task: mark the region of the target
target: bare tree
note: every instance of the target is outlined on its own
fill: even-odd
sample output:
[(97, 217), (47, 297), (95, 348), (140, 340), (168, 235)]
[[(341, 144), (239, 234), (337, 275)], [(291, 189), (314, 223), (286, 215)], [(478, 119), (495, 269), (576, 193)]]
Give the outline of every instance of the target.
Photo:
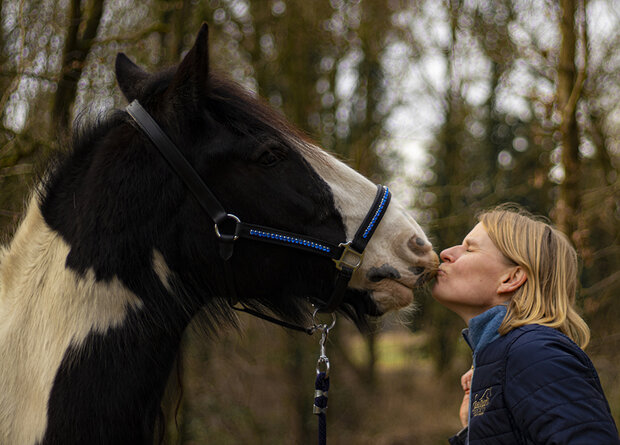
[[(560, 194), (556, 207), (557, 212), (556, 217), (559, 228), (576, 241), (582, 246), (584, 242), (583, 237), (574, 237), (577, 227), (577, 219), (581, 206), (582, 166), (579, 154), (579, 130), (576, 115), (577, 105), (585, 78), (587, 55), (585, 8), (582, 1), (574, 0), (560, 0), (561, 16), (560, 22), (561, 44), (558, 61), (557, 96), (557, 106), (561, 121), (560, 127), (562, 150), (562, 163), (564, 170), (564, 179), (560, 187)], [(578, 72), (576, 57), (576, 52), (580, 42), (584, 52), (581, 70)], [(581, 27), (583, 38), (579, 37), (575, 17), (582, 17)]]
[(104, 0), (92, 0), (82, 9), (81, 0), (71, 0), (68, 14), (69, 20), (62, 59), (62, 67), (55, 96), (53, 100), (52, 116), (57, 131), (64, 132), (70, 128), (72, 106), (75, 100), (78, 82), (83, 71), (86, 59), (96, 38), (104, 7)]

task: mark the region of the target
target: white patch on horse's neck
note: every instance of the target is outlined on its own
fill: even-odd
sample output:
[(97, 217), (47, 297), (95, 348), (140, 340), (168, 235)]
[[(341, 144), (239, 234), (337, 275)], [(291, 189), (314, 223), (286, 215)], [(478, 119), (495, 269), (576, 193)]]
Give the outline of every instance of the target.
[(47, 425), (47, 405), (56, 374), (68, 348), (80, 347), (90, 332), (105, 333), (108, 329), (122, 325), (129, 310), (142, 307), (142, 301), (116, 278), (108, 282), (96, 282), (94, 272), (90, 269), (83, 278), (65, 267), (70, 248), (59, 235), (48, 227), (41, 214), (37, 200), (33, 197), (26, 215), (0, 265), (0, 444), (33, 444), (42, 439)]

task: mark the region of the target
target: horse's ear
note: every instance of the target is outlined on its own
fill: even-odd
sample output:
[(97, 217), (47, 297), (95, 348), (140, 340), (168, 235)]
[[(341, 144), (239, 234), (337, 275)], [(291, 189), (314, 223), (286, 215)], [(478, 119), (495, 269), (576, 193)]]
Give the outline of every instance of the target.
[(174, 95), (182, 98), (186, 101), (192, 98), (197, 98), (207, 87), (209, 75), (208, 25), (203, 22), (193, 46), (180, 63), (169, 90)]
[(137, 98), (145, 81), (150, 75), (135, 64), (123, 53), (118, 53), (116, 58), (115, 67), (116, 78), (119, 86), (125, 97), (130, 102)]

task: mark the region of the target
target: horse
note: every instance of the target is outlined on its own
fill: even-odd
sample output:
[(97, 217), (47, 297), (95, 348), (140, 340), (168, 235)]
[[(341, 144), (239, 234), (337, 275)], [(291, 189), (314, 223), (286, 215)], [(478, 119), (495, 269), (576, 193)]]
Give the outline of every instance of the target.
[[(231, 308), (213, 224), (183, 181), (124, 110), (111, 110), (95, 121), (76, 128), (70, 148), (59, 151), (33, 191), (24, 216), (9, 244), (0, 250), (0, 443), (9, 445), (94, 444), (151, 444), (155, 439), (163, 393), (180, 346), (181, 335), (198, 313), (204, 314), (213, 333), (237, 320)], [(121, 53), (117, 55), (115, 70), (118, 86), (128, 101), (138, 100), (165, 132), (224, 207), (241, 220), (298, 233), (334, 244), (353, 237), (375, 197), (376, 185), (313, 143), (261, 100), (209, 66), (208, 29), (203, 24), (192, 47), (179, 65), (151, 75)], [(337, 309), (361, 326), (364, 320), (411, 304), (414, 290), (436, 269), (438, 258), (419, 224), (392, 199)], [(243, 304), (294, 322), (308, 321), (313, 304), (320, 304), (334, 289), (337, 271), (329, 258), (269, 242), (237, 240), (230, 260), (237, 297)]]

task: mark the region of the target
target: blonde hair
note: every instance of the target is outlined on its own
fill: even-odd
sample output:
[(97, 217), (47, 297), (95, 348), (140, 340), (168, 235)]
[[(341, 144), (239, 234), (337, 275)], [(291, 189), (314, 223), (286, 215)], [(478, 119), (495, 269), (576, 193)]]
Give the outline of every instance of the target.
[(490, 238), (499, 250), (510, 260), (523, 268), (527, 276), (527, 280), (515, 293), (509, 303), (507, 313), (499, 329), (499, 333), (503, 335), (520, 326), (531, 324), (539, 324), (557, 329), (569, 337), (582, 348), (586, 347), (590, 338), (590, 331), (584, 320), (579, 316), (574, 307), (578, 282), (578, 261), (577, 254), (567, 237), (542, 219), (535, 217), (515, 204), (506, 204), (480, 214), (478, 218), (485, 228)]

